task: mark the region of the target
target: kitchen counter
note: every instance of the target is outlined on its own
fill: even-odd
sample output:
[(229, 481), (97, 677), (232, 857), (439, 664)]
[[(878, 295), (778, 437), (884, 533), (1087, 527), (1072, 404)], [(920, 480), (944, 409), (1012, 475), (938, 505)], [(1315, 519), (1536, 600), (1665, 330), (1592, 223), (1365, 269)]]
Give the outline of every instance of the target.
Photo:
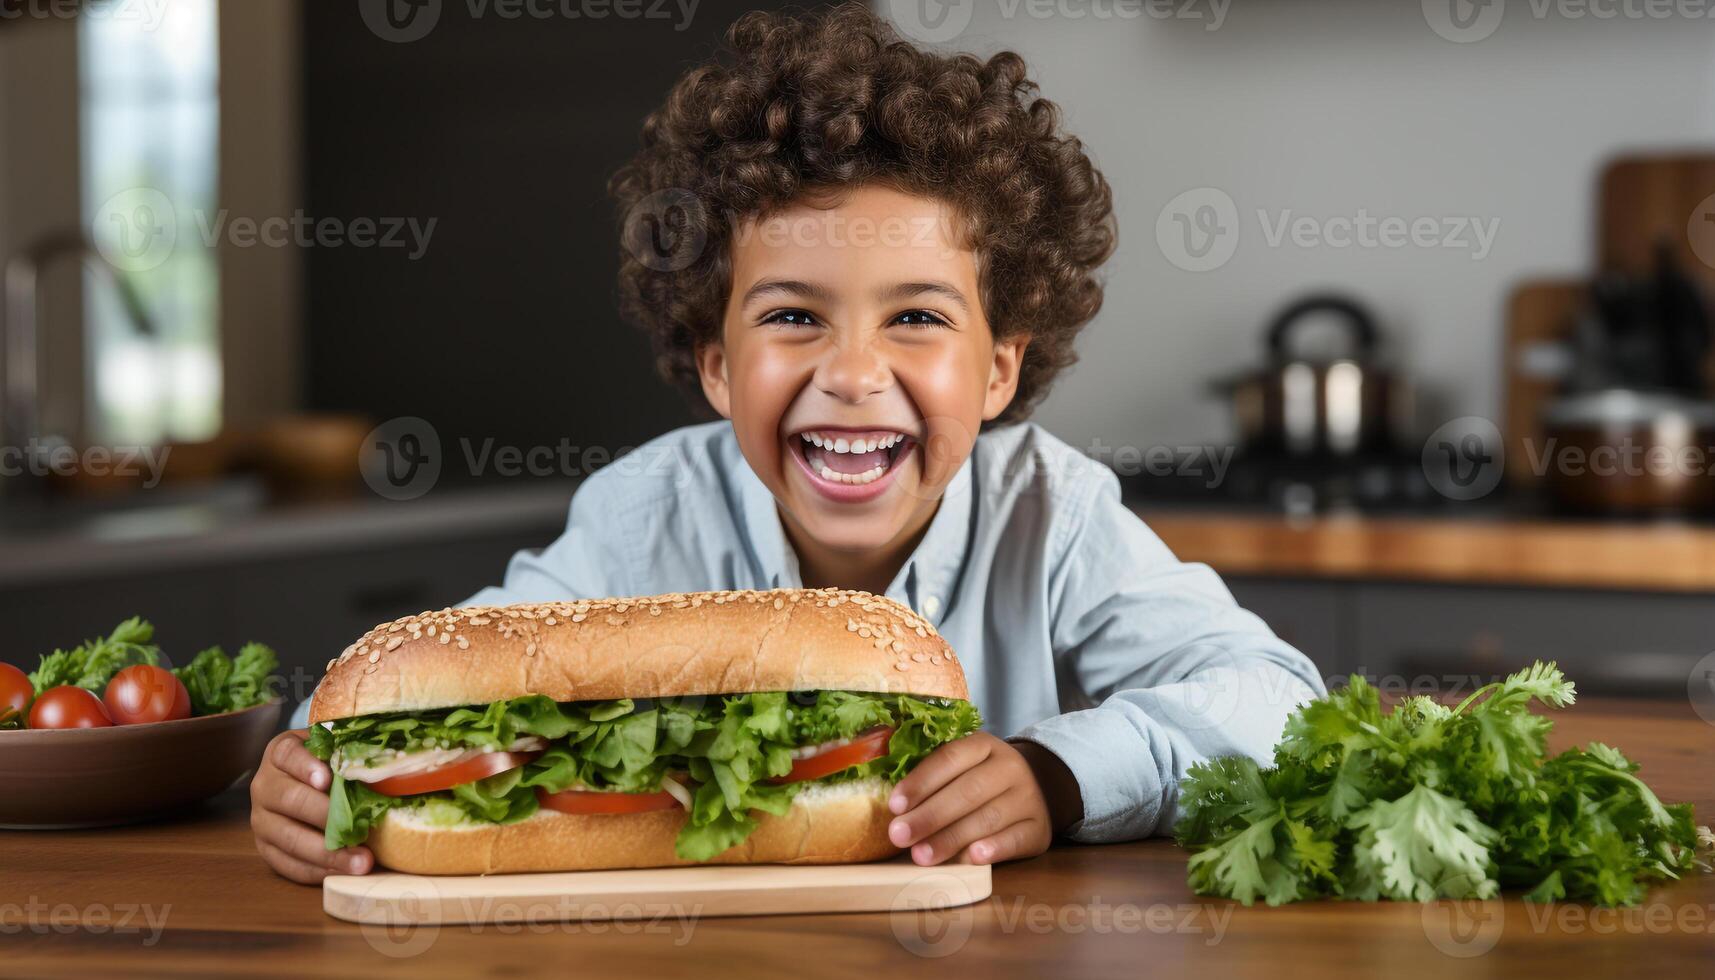
[[(291, 976), (502, 974), (533, 970), (599, 976), (665, 976), (710, 969), (762, 977), (801, 973), (869, 979), (900, 975), (998, 977), (1055, 975), (1277, 977), (1386, 972), (1391, 977), (1447, 974), (1672, 977), (1706, 974), (1715, 957), (1715, 877), (1705, 874), (1656, 889), (1639, 909), (1617, 910), (1574, 905), (1532, 906), (1512, 898), (1470, 906), (1318, 903), (1272, 909), (1199, 898), (1185, 888), (1185, 854), (1164, 840), (1100, 847), (1059, 846), (1039, 858), (997, 867), (991, 900), (939, 913), (861, 914), (533, 925), (513, 928), (443, 927), (436, 932), (391, 932), (339, 922), (321, 913), (320, 892), (276, 879), (254, 854), (243, 795), (234, 793), (187, 820), (88, 832), (0, 832), (0, 921), (6, 972), (13, 975), (256, 974)], [(1586, 701), (1555, 714), (1554, 748), (1598, 739), (1617, 745), (1642, 763), (1642, 774), (1669, 801), (1694, 801), (1701, 823), (1715, 813), (1715, 731), (1685, 704)]]
[(10, 528), (0, 535), (0, 587), (78, 582), (89, 578), (224, 566), (236, 563), (426, 544), (461, 536), (537, 530), (545, 544), (563, 525), (575, 482), (547, 481), (453, 488), (406, 501), (390, 501), (364, 491), (345, 499), (291, 504), (270, 503), (257, 489), (238, 483), (176, 499), (166, 491), (141, 505), (40, 522), (40, 528)]
[(1137, 502), (1131, 507), (1182, 560), (1206, 563), (1223, 575), (1374, 580), (1675, 592), (1715, 593), (1715, 526), (1555, 520), (1498, 516), (1481, 518), (1364, 516), (1289, 517), (1284, 515), (1163, 508)]

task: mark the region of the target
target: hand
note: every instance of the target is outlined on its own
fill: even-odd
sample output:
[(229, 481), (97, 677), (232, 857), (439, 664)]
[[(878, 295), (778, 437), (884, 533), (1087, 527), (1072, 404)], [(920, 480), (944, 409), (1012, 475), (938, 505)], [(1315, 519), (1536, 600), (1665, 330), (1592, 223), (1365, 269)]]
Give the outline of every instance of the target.
[(1076, 802), (1076, 817), (1064, 801), (1058, 801), (1053, 816), (1045, 785), (1062, 794), (1069, 783), (1074, 801), (1077, 797), (1075, 780), (1056, 756), (1028, 742), (1016, 747), (988, 733), (978, 733), (938, 747), (898, 784), (889, 798), (889, 808), (899, 816), (890, 823), (889, 836), (894, 845), (910, 848), (913, 861), (920, 865), (934, 865), (956, 857), (970, 863), (985, 864), (1040, 854), (1050, 845), (1054, 830), (1074, 822), (1081, 813), (1081, 801)]
[(354, 847), (336, 851), (326, 851), (323, 832), (327, 821), (332, 773), (328, 766), (310, 754), (303, 744), (308, 734), (301, 730), (284, 732), (271, 741), (250, 787), (252, 803), (251, 822), (258, 850), (268, 865), (281, 875), (300, 884), (316, 884), (329, 874), (367, 874), (375, 860), (367, 847)]

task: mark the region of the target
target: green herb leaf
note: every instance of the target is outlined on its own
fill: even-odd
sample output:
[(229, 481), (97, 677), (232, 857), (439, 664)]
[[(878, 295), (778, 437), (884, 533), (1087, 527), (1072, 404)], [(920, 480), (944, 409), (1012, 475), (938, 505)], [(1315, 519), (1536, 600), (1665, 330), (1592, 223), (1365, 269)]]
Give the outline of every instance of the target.
[(1338, 897), (1355, 900), (1489, 897), (1500, 887), (1526, 888), (1528, 901), (1579, 899), (1613, 905), (1640, 902), (1650, 881), (1676, 877), (1696, 865), (1697, 830), (1689, 804), (1664, 805), (1636, 774), (1637, 766), (1617, 750), (1599, 743), (1546, 758), (1547, 718), (1530, 713), (1532, 702), (1558, 708), (1575, 703), (1575, 688), (1552, 663), (1539, 663), (1473, 693), (1454, 709), (1414, 696), (1384, 714), (1375, 690), (1355, 675), (1347, 687), (1302, 707), (1289, 719), (1270, 768), (1244, 758), (1218, 759), (1192, 766), (1181, 784), (1176, 837), (1193, 853), (1187, 875), (1193, 889), (1246, 902)]

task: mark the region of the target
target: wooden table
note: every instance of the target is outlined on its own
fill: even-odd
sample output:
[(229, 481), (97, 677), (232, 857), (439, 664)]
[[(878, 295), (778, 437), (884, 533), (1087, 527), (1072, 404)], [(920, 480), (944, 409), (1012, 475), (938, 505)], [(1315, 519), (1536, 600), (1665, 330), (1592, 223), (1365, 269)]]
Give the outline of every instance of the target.
[[(268, 872), (252, 848), (243, 796), (233, 793), (193, 819), (93, 832), (0, 833), (0, 975), (257, 974), (310, 977), (552, 972), (562, 975), (655, 978), (692, 973), (877, 978), (911, 974), (948, 978), (1009, 976), (1238, 977), (1385, 975), (1694, 977), (1715, 975), (1715, 876), (1704, 874), (1657, 889), (1638, 910), (1602, 910), (1579, 905), (1530, 906), (1511, 898), (1477, 906), (1333, 903), (1247, 908), (1193, 895), (1185, 887), (1185, 854), (1164, 840), (1100, 847), (1060, 847), (1036, 859), (997, 867), (991, 900), (950, 912), (688, 919), (624, 923), (559, 923), (509, 928), (446, 927), (410, 933), (365, 929), (324, 916), (318, 890), (289, 884)], [(1692, 800), (1702, 824), (1715, 815), (1715, 731), (1684, 703), (1587, 702), (1556, 714), (1555, 748), (1597, 739), (1617, 745), (1644, 764), (1642, 774), (1669, 801)]]

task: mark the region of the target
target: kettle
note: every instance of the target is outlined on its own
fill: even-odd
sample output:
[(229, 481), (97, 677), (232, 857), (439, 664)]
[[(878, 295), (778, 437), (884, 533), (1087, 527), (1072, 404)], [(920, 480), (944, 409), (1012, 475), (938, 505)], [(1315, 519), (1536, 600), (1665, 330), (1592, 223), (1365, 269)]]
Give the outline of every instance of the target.
[[(1264, 333), (1269, 362), (1265, 368), (1214, 383), (1217, 392), (1229, 398), (1240, 442), (1247, 453), (1288, 458), (1344, 458), (1388, 453), (1395, 448), (1395, 429), (1404, 424), (1410, 410), (1408, 385), (1376, 363), (1380, 337), (1373, 315), (1358, 301), (1337, 294), (1314, 294), (1294, 301), (1275, 316)], [(1294, 352), (1294, 336), (1306, 322), (1331, 314), (1347, 336), (1348, 353), (1332, 359), (1309, 359)]]

